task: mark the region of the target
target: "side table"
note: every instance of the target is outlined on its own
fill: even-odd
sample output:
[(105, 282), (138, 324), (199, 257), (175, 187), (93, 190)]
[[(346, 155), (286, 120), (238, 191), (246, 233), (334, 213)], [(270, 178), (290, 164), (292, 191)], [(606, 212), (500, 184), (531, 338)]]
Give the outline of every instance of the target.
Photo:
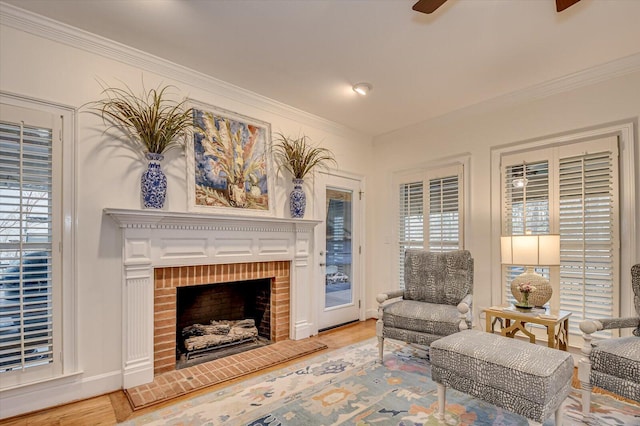
[(486, 316), (486, 332), (494, 333), (494, 322), (493, 318), (504, 320), (505, 324), (500, 333), (504, 336), (513, 338), (519, 331), (527, 336), (532, 344), (536, 342), (536, 336), (525, 328), (526, 323), (531, 323), (546, 326), (548, 347), (560, 349), (566, 351), (568, 347), (569, 334), (568, 333), (570, 312), (564, 311), (560, 311), (556, 314), (550, 314), (549, 309), (539, 308), (534, 308), (528, 311), (522, 311), (512, 306), (494, 306), (483, 310)]

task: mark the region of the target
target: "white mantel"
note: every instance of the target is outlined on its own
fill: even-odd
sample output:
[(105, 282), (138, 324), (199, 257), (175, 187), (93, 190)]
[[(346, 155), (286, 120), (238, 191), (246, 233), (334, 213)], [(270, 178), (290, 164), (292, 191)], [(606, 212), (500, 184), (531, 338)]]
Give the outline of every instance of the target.
[(205, 265), (248, 262), (281, 261), (291, 261), (291, 280), (290, 337), (295, 340), (303, 339), (317, 333), (314, 308), (312, 304), (313, 270), (313, 229), (321, 221), (300, 219), (287, 219), (261, 216), (227, 215), (180, 212), (169, 212), (161, 210), (136, 210), (107, 208), (103, 211), (122, 228), (123, 342), (123, 387), (127, 388), (151, 382), (153, 378), (153, 326), (154, 267)]

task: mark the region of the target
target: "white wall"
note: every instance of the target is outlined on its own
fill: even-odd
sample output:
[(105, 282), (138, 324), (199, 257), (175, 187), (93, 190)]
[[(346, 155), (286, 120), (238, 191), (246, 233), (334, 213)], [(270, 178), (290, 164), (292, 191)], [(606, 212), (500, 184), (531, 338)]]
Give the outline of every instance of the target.
[[(375, 201), (370, 201), (373, 229), (384, 230), (373, 234), (369, 250), (370, 260), (368, 274), (375, 281), (370, 284), (379, 292), (396, 286), (392, 265), (397, 258), (391, 235), (394, 216), (390, 207), (397, 203), (391, 184), (394, 171), (418, 166), (442, 158), (470, 153), (470, 216), (465, 236), (466, 246), (471, 252), (475, 262), (474, 293), (475, 313), (497, 301), (491, 294), (491, 270), (496, 258), (495, 247), (492, 254), (492, 234), (491, 199), (500, 195), (491, 192), (491, 148), (499, 146), (592, 127), (622, 120), (635, 120), (636, 173), (635, 196), (637, 204), (639, 183), (637, 120), (640, 115), (640, 71), (619, 77), (533, 101), (497, 108), (474, 108), (445, 117), (405, 128), (379, 137), (374, 138), (374, 159), (377, 169), (369, 187), (376, 188)], [(640, 222), (637, 205), (634, 211), (620, 212), (636, 218), (636, 230)], [(368, 305), (375, 305), (375, 291), (368, 294)], [(636, 247), (635, 254), (640, 256), (640, 248)], [(629, 275), (628, 269), (621, 274)]]
[[(16, 29), (14, 25), (3, 25), (0, 29), (0, 49), (1, 55), (0, 90), (77, 108), (101, 97), (101, 88), (96, 79), (104, 80), (109, 85), (119, 85), (122, 81), (139, 93), (143, 78), (146, 88), (157, 87), (160, 83), (175, 85), (181, 95), (270, 123), (273, 132), (296, 135), (303, 133), (334, 152), (340, 169), (365, 177), (369, 176), (372, 156), (371, 138), (338, 125), (180, 67), (67, 27), (55, 25), (39, 18), (28, 17), (24, 31)], [(30, 386), (3, 392), (0, 417), (6, 417), (111, 391), (121, 387), (122, 329), (121, 319), (122, 283), (120, 230), (109, 216), (103, 215), (103, 208), (141, 208), (139, 178), (146, 166), (139, 153), (133, 152), (103, 133), (105, 127), (100, 118), (81, 109), (77, 115), (76, 144), (77, 153), (75, 174), (77, 214), (76, 270), (77, 306), (64, 306), (78, 311), (77, 338), (81, 374), (61, 381)], [(184, 154), (173, 151), (166, 157), (162, 167), (168, 178), (168, 198), (164, 209), (178, 212), (187, 211), (186, 161)], [(286, 201), (290, 183), (280, 178), (276, 184), (276, 217), (289, 217)], [(311, 219), (314, 211), (312, 196), (304, 218)], [(311, 183), (307, 188), (308, 196), (313, 190)]]
[[(98, 78), (115, 85), (120, 80), (138, 90), (143, 77), (146, 87), (154, 87), (161, 83), (174, 84), (186, 96), (271, 123), (272, 131), (297, 134), (301, 131), (335, 152), (341, 170), (365, 176), (367, 180), (366, 266), (367, 312), (375, 312), (375, 294), (394, 286), (393, 263), (396, 258), (391, 238), (395, 197), (391, 190), (391, 178), (394, 171), (421, 165), (440, 158), (469, 153), (471, 160), (470, 217), (465, 240), (475, 259), (475, 284), (476, 308), (491, 304), (491, 236), (490, 187), (490, 147), (576, 130), (624, 119), (637, 120), (640, 113), (640, 72), (523, 104), (479, 113), (456, 114), (407, 128), (373, 139), (356, 133), (337, 125), (165, 62), (109, 43), (79, 31), (41, 21), (31, 24), (27, 19), (24, 32), (9, 24), (0, 26), (0, 90), (75, 107), (100, 98)], [(77, 272), (78, 347), (82, 374), (51, 384), (44, 384), (2, 393), (1, 418), (118, 389), (121, 384), (121, 305), (120, 232), (111, 219), (102, 215), (103, 208), (140, 208), (139, 178), (145, 166), (137, 154), (124, 148), (103, 134), (104, 126), (99, 118), (80, 110), (76, 134)], [(166, 210), (187, 211), (185, 156), (173, 152), (165, 161), (163, 167), (168, 176), (169, 190)], [(288, 183), (280, 180), (275, 196), (277, 217), (286, 217), (286, 198)]]

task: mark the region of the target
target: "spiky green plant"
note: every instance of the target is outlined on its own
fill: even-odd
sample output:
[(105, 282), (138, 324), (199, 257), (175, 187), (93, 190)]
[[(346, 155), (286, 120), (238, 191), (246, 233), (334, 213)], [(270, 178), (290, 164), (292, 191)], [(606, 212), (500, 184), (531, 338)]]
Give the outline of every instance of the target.
[(120, 130), (133, 140), (135, 145), (139, 144), (150, 153), (163, 154), (171, 149), (184, 147), (185, 138), (193, 128), (192, 108), (186, 108), (186, 100), (175, 102), (166, 99), (168, 89), (173, 86), (147, 90), (143, 88), (141, 95), (135, 94), (127, 85), (125, 89), (110, 87), (104, 88), (103, 92), (104, 98), (94, 103), (94, 108), (102, 117), (105, 122)]
[(278, 165), (278, 170), (284, 169), (289, 171), (295, 179), (302, 179), (316, 167), (327, 168), (330, 163), (337, 164), (332, 152), (325, 148), (311, 145), (308, 137), (303, 135), (297, 138), (288, 137), (280, 133), (276, 133), (275, 144), (272, 149), (273, 155), (275, 160)]

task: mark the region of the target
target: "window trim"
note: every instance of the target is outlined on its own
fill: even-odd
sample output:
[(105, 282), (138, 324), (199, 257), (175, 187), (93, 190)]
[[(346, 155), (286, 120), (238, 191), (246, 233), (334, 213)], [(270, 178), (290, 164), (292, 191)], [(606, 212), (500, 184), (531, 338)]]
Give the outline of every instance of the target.
[(60, 135), (54, 135), (54, 143), (62, 143), (59, 166), (54, 170), (60, 181), (60, 187), (53, 191), (58, 191), (61, 217), (58, 225), (60, 229), (60, 238), (53, 243), (56, 251), (55, 243), (58, 245), (60, 288), (59, 310), (56, 314), (61, 316), (61, 328), (58, 332), (60, 340), (60, 353), (54, 355), (61, 366), (53, 376), (33, 378), (26, 374), (22, 380), (13, 381), (0, 389), (4, 391), (53, 380), (62, 379), (78, 372), (77, 325), (76, 247), (75, 247), (77, 199), (76, 192), (76, 151), (75, 147), (76, 119), (77, 110), (72, 107), (3, 91), (0, 91), (0, 102), (11, 106), (45, 112), (61, 118)]
[[(638, 141), (635, 137), (636, 121), (622, 121), (585, 129), (581, 129), (567, 133), (552, 135), (537, 139), (496, 146), (491, 148), (491, 271), (491, 305), (500, 305), (502, 297), (502, 288), (500, 254), (500, 244), (502, 211), (501, 160), (503, 156), (515, 154), (526, 151), (558, 147), (592, 139), (614, 136), (619, 137), (619, 180), (620, 202), (618, 209), (620, 216), (620, 238), (619, 242), (620, 260), (620, 284), (619, 303), (621, 316), (631, 315), (635, 312), (631, 282), (630, 269), (637, 257), (640, 241), (637, 235), (638, 223), (634, 213), (637, 209), (636, 188), (639, 171), (633, 167), (638, 149)], [(629, 334), (631, 330), (623, 330), (623, 335)], [(573, 340), (572, 346), (578, 343)]]

